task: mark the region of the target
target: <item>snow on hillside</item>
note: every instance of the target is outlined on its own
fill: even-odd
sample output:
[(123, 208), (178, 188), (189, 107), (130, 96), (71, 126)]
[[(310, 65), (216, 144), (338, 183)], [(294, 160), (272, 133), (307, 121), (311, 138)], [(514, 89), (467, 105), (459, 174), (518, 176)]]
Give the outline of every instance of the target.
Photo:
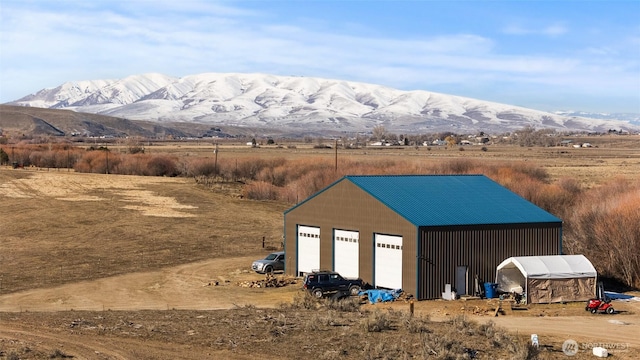
[(378, 85), (320, 78), (230, 73), (206, 73), (176, 78), (160, 74), (136, 75), (117, 80), (100, 80), (65, 83), (53, 89), (45, 89), (17, 100), (8, 104), (49, 108), (61, 108), (140, 120), (197, 122), (206, 124), (280, 128), (298, 131), (370, 131), (375, 125), (383, 125), (390, 131), (411, 131), (430, 132), (443, 131), (466, 132), (485, 131), (502, 132), (516, 130), (528, 126), (561, 130), (604, 131), (612, 128), (634, 130), (638, 127), (628, 122), (550, 113), (503, 104), (425, 91), (402, 91)]

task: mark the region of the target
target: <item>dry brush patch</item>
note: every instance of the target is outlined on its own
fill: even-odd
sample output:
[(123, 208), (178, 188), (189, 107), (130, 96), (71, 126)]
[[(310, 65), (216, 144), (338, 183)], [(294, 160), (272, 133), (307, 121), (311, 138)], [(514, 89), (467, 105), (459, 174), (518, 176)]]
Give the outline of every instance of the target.
[(580, 198), (567, 222), (568, 226), (566, 245), (571, 252), (584, 254), (591, 259), (600, 274), (622, 280), (624, 284), (631, 287), (640, 288), (640, 231), (640, 182), (623, 179), (618, 179), (590, 191)]
[(22, 143), (0, 146), (0, 148), (7, 158), (7, 162), (15, 163), (17, 165), (23, 167), (35, 166), (45, 168), (72, 168), (83, 152), (83, 150), (69, 143), (59, 142), (53, 142), (45, 144), (34, 144)]
[[(481, 358), (531, 359), (538, 353), (528, 347), (527, 339), (521, 338), (491, 324), (482, 325), (463, 318), (453, 318), (444, 322), (435, 322), (423, 317), (410, 318), (407, 313), (381, 310), (370, 311), (342, 311), (324, 308), (314, 309), (293, 308), (279, 309), (261, 309), (249, 305), (225, 311), (146, 311), (130, 312), (110, 311), (96, 312), (22, 313), (14, 314), (0, 313), (0, 320), (7, 325), (33, 329), (46, 329), (57, 334), (56, 347), (65, 344), (65, 339), (97, 339), (105, 346), (120, 344), (119, 348), (126, 354), (133, 350), (126, 344), (143, 344), (150, 349), (163, 343), (172, 343), (172, 349), (167, 356), (180, 356), (180, 352), (188, 348), (191, 354), (226, 354), (225, 359), (259, 354), (265, 358), (298, 359), (308, 357), (323, 359), (465, 359), (474, 355)], [(46, 348), (47, 344), (28, 344), (34, 353), (50, 354), (55, 350)], [(361, 324), (372, 317), (385, 324), (379, 331)], [(4, 350), (24, 353), (18, 345), (5, 344)], [(65, 354), (73, 356), (73, 352), (65, 349)], [(414, 322), (413, 327), (406, 327), (407, 322)]]

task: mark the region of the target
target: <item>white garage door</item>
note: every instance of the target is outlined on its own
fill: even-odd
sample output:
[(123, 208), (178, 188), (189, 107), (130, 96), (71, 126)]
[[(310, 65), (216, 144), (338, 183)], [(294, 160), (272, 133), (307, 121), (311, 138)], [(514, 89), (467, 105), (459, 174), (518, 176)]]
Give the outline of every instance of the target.
[(375, 273), (374, 278), (375, 286), (392, 289), (402, 289), (402, 256), (403, 240), (401, 236), (395, 236), (375, 234)]
[(359, 277), (359, 232), (355, 231), (334, 230), (334, 271), (340, 273), (343, 277), (354, 278)]
[(297, 243), (298, 255), (298, 274), (311, 272), (314, 270), (320, 270), (320, 228), (316, 227), (302, 226), (298, 226)]

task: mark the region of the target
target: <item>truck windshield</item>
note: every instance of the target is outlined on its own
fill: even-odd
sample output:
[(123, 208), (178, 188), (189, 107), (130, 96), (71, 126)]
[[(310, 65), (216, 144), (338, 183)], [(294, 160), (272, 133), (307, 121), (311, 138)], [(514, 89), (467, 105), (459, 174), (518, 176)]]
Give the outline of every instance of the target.
[(264, 259), (267, 260), (274, 260), (277, 256), (277, 254), (270, 254)]

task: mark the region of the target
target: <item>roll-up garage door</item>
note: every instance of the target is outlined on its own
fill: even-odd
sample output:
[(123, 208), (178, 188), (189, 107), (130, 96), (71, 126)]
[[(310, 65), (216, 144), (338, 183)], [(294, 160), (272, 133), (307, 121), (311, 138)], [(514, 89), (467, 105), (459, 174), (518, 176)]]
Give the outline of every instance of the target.
[(393, 236), (389, 235), (375, 234), (375, 267), (374, 282), (376, 287), (380, 287), (392, 289), (402, 289), (402, 258), (403, 240), (401, 236)]
[(320, 270), (320, 228), (316, 227), (302, 226), (298, 226), (297, 243), (298, 255), (298, 274), (313, 272), (313, 270)]
[(359, 278), (359, 232), (355, 231), (334, 230), (334, 271), (340, 273), (343, 277), (352, 278)]

